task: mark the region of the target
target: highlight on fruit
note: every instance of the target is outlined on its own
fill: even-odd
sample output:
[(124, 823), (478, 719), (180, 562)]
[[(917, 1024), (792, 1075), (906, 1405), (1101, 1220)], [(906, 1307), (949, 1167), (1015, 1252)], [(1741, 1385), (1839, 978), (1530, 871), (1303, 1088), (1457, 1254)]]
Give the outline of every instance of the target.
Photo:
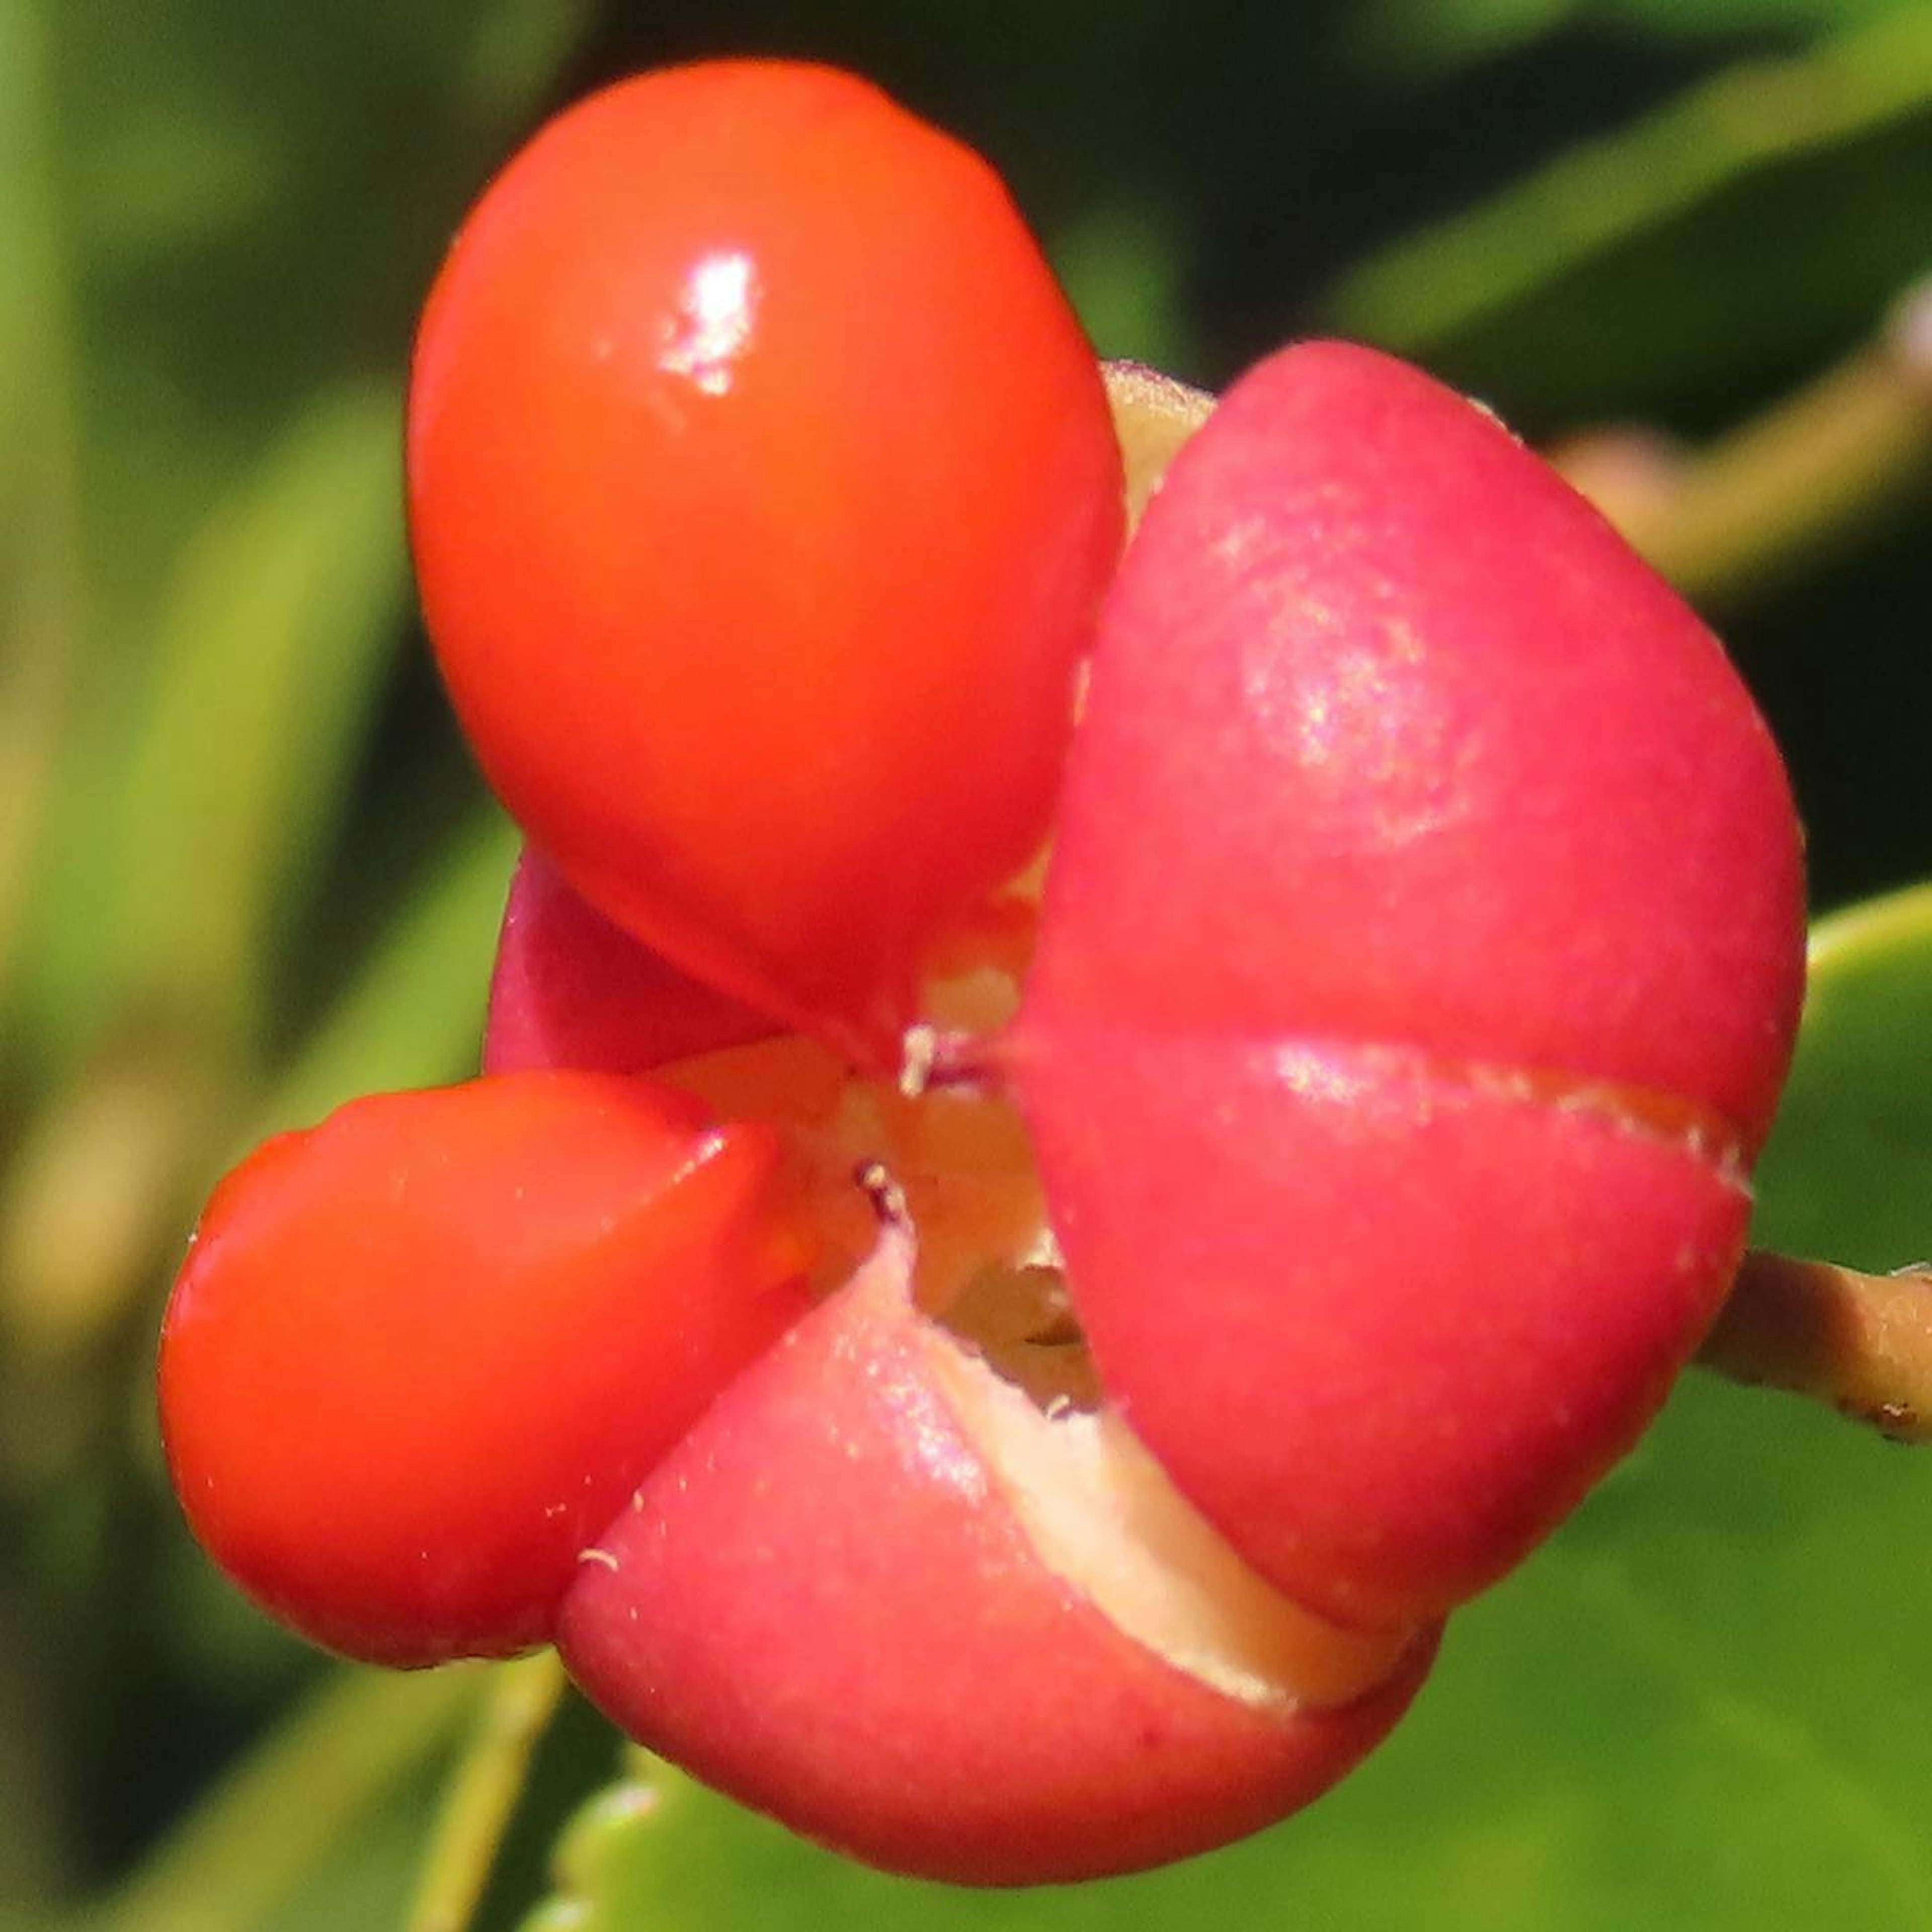
[(454, 241), (423, 314), (408, 410), (408, 526), (435, 656), (482, 767), (529, 841), (508, 895), (478, 1078), (439, 1092), (372, 1096), (259, 1149), (215, 1190), (176, 1287), (160, 1342), (160, 1406), (170, 1471), (194, 1532), (243, 1590), (292, 1628), (344, 1654), (408, 1666), (548, 1645), (623, 1732), (817, 1840), (890, 1870), (978, 1885), (1073, 1880), (1180, 1858), (1274, 1824), (1374, 1750), (1423, 1686), (1446, 1618), (1528, 1556), (1636, 1440), (1724, 1309), (1745, 1252), (1750, 1168), (1777, 1106), (1802, 994), (1804, 903), (1799, 828), (1778, 749), (1717, 639), (1565, 483), (1480, 406), (1374, 349), (1334, 341), (1283, 347), (1213, 400), (1146, 369), (1100, 368), (1027, 227), (987, 164), (856, 78), (812, 64), (734, 60), (627, 80), (560, 114), (488, 186)]

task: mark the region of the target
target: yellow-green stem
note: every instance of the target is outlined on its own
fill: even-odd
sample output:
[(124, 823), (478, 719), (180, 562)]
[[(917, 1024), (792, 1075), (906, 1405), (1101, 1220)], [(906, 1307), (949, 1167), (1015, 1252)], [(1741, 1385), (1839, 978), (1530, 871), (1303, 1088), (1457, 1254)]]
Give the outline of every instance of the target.
[(1915, 494), (1932, 490), (1932, 280), (1906, 296), (1880, 337), (1760, 416), (1703, 448), (1684, 452), (1629, 438), (1621, 454), (1606, 437), (1586, 438), (1554, 458), (1640, 552), (1691, 596), (1722, 602), (1779, 578)]
[(523, 1790), (532, 1756), (556, 1709), (566, 1680), (556, 1652), (547, 1650), (499, 1668), (465, 1752), (447, 1790), (427, 1852), (406, 1932), (463, 1932), (471, 1923)]

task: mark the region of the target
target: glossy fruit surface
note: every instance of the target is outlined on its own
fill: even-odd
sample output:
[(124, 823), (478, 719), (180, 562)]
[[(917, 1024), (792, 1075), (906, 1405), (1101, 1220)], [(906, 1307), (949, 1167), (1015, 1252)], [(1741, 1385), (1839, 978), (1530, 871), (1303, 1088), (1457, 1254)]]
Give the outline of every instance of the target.
[(680, 971), (582, 898), (541, 852), (526, 848), (513, 874), (500, 934), (491, 982), (482, 1059), (486, 1072), (549, 1066), (642, 1074), (680, 1059), (770, 1036), (776, 1030), (774, 1022)]
[[(1186, 1856), (1247, 1834), (1300, 1808), (1349, 1770), (1400, 1717), (1433, 1657), (1432, 1630), (1370, 1642), (1323, 1626), (1256, 1584), (1174, 1550), (1184, 1534), (1151, 1532), (1145, 1509), (1107, 1528), (1121, 1501), (1103, 1483), (1087, 1490), (1055, 1436), (1087, 1424), (1046, 1420), (1008, 1389), (1010, 1439), (1002, 1444), (996, 1378), (910, 1309), (904, 1260), (888, 1240), (856, 1280), (797, 1327), (726, 1394), (612, 1525), (565, 1602), (558, 1642), (574, 1678), (629, 1734), (800, 1831), (884, 1868), (976, 1885), (1072, 1881)], [(1175, 1613), (1190, 1592), (1206, 1593), (1206, 1616)]]
[(1300, 1600), (1366, 1622), (1440, 1613), (1517, 1562), (1634, 1441), (1720, 1304), (1744, 1238), (1746, 1167), (1767, 1126), (1795, 1031), (1804, 962), (1801, 839), (1775, 747), (1716, 640), (1583, 502), (1490, 416), (1415, 370), (1365, 349), (1321, 343), (1285, 350), (1244, 377), (1172, 464), (1109, 593), (1068, 781), (1027, 998), (1007, 1050), (1100, 1376), (1179, 1484), (1250, 1558)]
[(1551, 1531), (1649, 1420), (1715, 1313), (1742, 1250), (1750, 1196), (1736, 1167), (1606, 1106), (1570, 1105), (1433, 1066), (1424, 1056), (1384, 1048), (1094, 1034), (1064, 1040), (1028, 1084), (1044, 1174), (1072, 1291), (1102, 1379), (1175, 1480), (1251, 1562), (1298, 1600), (1342, 1620), (1379, 1624), (1439, 1615), (1493, 1582)]
[(1778, 751), (1717, 639), (1587, 504), (1490, 416), (1418, 370), (1354, 344), (1313, 342), (1279, 352), (1244, 376), (1173, 464), (1112, 591), (1064, 808), (1030, 999), (1040, 1014), (1175, 1033), (1388, 1042), (1448, 1058), (1623, 1084), (1706, 1109), (1754, 1148), (1780, 1085), (1802, 990), (1802, 855)]
[[(578, 1683), (628, 1733), (803, 1832), (892, 1870), (984, 1884), (1072, 1880), (1191, 1855), (1282, 1817), (1340, 1778), (1394, 1725), (1428, 1670), (1442, 1617), (1523, 1558), (1637, 1437), (1724, 1295), (1797, 1014), (1804, 914), (1798, 831), (1777, 753), (1715, 640), (1582, 503), (1484, 412), (1385, 356), (1328, 343), (1271, 358), (1220, 405), (1143, 370), (1114, 377), (1120, 444), (1089, 350), (997, 182), (976, 159), (847, 76), (784, 63), (723, 62), (645, 76), (566, 112), (505, 170), (458, 237), (424, 315), (410, 405), (411, 520), (427, 617), (465, 730), (531, 842), (509, 896), (479, 1082), (367, 1102), (263, 1149), (218, 1190), (175, 1294), (160, 1365), (170, 1463), (196, 1532), (248, 1591), (298, 1629), (353, 1654), (408, 1664), (555, 1640)], [(1120, 561), (1124, 476), (1140, 529)]]
[(606, 1076), (532, 1073), (352, 1102), (314, 1130), (270, 1140), (220, 1184), (205, 1213), (170, 1304), (160, 1351), (160, 1416), (172, 1475), (190, 1523), (209, 1552), (265, 1608), (322, 1644), (370, 1660), (415, 1665), (458, 1655), (506, 1654), (545, 1640), (580, 1550), (601, 1532), (639, 1479), (736, 1371), (802, 1312), (804, 1250), (781, 1182), (777, 1145), (758, 1127), (716, 1127), (686, 1096)]
[(502, 173), (468, 220), (430, 297), (418, 341), (408, 422), (411, 531), (425, 614), (452, 698), (494, 786), (587, 898), (691, 974), (862, 1058), (892, 1061), (920, 948), (947, 917), (1020, 867), (1044, 832), (1070, 724), (1072, 676), (1121, 536), (1121, 470), (1096, 365), (1075, 320), (996, 176), (974, 154), (848, 75), (784, 62), (719, 62), (650, 74), (597, 94), (556, 118)]

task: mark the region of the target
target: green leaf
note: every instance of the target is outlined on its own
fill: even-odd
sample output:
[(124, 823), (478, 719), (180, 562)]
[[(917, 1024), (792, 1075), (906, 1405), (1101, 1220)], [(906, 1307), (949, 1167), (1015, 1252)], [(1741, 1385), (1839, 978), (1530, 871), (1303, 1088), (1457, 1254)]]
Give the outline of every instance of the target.
[(74, 524), (72, 318), (64, 232), (51, 162), (44, 38), (37, 9), (27, 0), (0, 0), (0, 260), (8, 266), (0, 280), (0, 1001), (5, 998), (29, 860), (36, 847), (71, 686), (80, 590)]
[(261, 1928), (380, 1923), (352, 1910), (374, 1884), (392, 1920), (406, 1892), (430, 1798), (420, 1774), (441, 1760), (490, 1679), (487, 1666), (454, 1666), (413, 1674), (342, 1669), (213, 1789), (123, 1887), (88, 1913), (85, 1923), (97, 1932), (261, 1932)]
[[(6, 242), (0, 344), (32, 351), (0, 370), (0, 398), (22, 399), (56, 428), (70, 400), (73, 567), (10, 574), (4, 562), (33, 526), (0, 498), (0, 622), (16, 574), (61, 620), (45, 658), (66, 686), (58, 729), (34, 728), (52, 784), (10, 742), (39, 715), (11, 702), (12, 638), (0, 659), (0, 944), (4, 946), (9, 866), (22, 874), (19, 1007), (4, 1028), (38, 1086), (64, 1078), (107, 1033), (142, 1023), (139, 1001), (186, 1006), (194, 1052), (250, 1037), (313, 859), (327, 852), (328, 812), (299, 820), (309, 802), (346, 796), (350, 772), (325, 772), (331, 752), (351, 751), (403, 606), (394, 400), (416, 305), (464, 206), (526, 121), (589, 20), (583, 0), (334, 1), (319, 9), (210, 8), (199, 0), (160, 0), (136, 8), (6, 0), (0, 39), (0, 239)], [(299, 628), (330, 656), (299, 696), (310, 709), (293, 742), (253, 730), (264, 704), (285, 720), (279, 649)], [(48, 440), (7, 419), (0, 473), (34, 463)], [(51, 514), (65, 494), (33, 488), (25, 500)], [(27, 841), (14, 790), (31, 798), (35, 838)], [(42, 273), (48, 261), (71, 271), (70, 290)], [(341, 544), (330, 574), (314, 568), (331, 542)], [(72, 398), (54, 376), (72, 358)]]
[(1345, 48), (1368, 69), (1406, 78), (1432, 76), (1498, 56), (1543, 37), (1576, 20), (1586, 0), (1363, 0), (1343, 28)]
[[(472, 9), (475, 16), (458, 65), (460, 96), (472, 113), (490, 121), (510, 123), (528, 113), (536, 83), (557, 74), (584, 40), (594, 20), (593, 0), (484, 0)], [(440, 23), (422, 37), (426, 65), (448, 60), (450, 38), (447, 23)], [(404, 10), (397, 16), (401, 23), (418, 16), (415, 10)]]
[(124, 749), (97, 745), (95, 782), (66, 827), (74, 846), (48, 886), (38, 987), (49, 1036), (82, 1036), (116, 1010), (166, 1012), (213, 1046), (251, 1044), (260, 1030), (276, 947), (297, 910), (314, 854), (326, 845), (399, 629), (406, 581), (398, 502), (398, 404), (388, 391), (354, 388), (320, 399), (298, 418), (254, 476), (208, 514), (178, 560), (154, 618), (150, 674)]
[(1811, 937), (1805, 1018), (1778, 1120), (1758, 1171), (1756, 1240), (1785, 1252), (1880, 1271), (1932, 1257), (1932, 884), (1911, 889), (1846, 910), (1820, 922)]
[(1428, 360), (1460, 382), (1557, 417), (1619, 395), (1626, 407), (1654, 408), (1784, 376), (1828, 346), (1875, 328), (1885, 304), (1924, 266), (1924, 208), (1932, 195), (1932, 10), (1913, 6), (1786, 58), (1736, 65), (1628, 128), (1570, 150), (1485, 202), (1370, 258), (1330, 292), (1327, 313), (1340, 328)]
[(1568, 27), (1618, 26), (1625, 30), (1674, 40), (1738, 38), (1748, 34), (1823, 32), (1902, 10), (1919, 0), (1366, 0), (1348, 23), (1348, 41), (1372, 65), (1401, 75), (1425, 75), (1448, 70), (1506, 52)]
[(122, 951), (128, 970), (151, 986), (181, 988), (246, 1024), (256, 1018), (266, 989), (260, 981), (309, 855), (324, 849), (398, 634), (406, 580), (400, 518), (400, 403), (392, 392), (350, 391), (320, 399), (299, 419), (238, 499), (218, 506), (179, 565), (158, 617), (155, 680), (128, 779), (122, 836)]
[(1130, 356), (1164, 370), (1189, 366), (1196, 358), (1182, 298), (1184, 252), (1174, 223), (1145, 205), (1123, 204), (1094, 208), (1057, 238), (1052, 252), (1055, 269), (1099, 354), (1103, 357)]
[(1781, 29), (1794, 32), (1829, 30), (1921, 5), (1923, 0), (1609, 0), (1600, 11), (1658, 34), (1689, 37), (1715, 34), (1736, 35)]
[(253, 1137), (312, 1121), (362, 1092), (438, 1084), (474, 1072), (478, 1055), (494, 942), (519, 839), (499, 812), (486, 811), (439, 856), (285, 1072), (256, 1124)]
[(536, 1756), (568, 1682), (557, 1653), (548, 1649), (501, 1665), (495, 1671), (479, 1717), (446, 1792), (430, 1840), (408, 1922), (408, 1932), (464, 1932), (475, 1922), (512, 1820), (531, 1780)]

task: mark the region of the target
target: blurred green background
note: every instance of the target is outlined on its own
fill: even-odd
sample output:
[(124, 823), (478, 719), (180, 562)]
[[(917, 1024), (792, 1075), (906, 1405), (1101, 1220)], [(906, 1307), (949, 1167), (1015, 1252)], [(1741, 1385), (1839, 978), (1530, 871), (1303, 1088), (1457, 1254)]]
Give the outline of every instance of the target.
[[(335, 1669), (267, 1628), (200, 1560), (166, 1496), (150, 1412), (152, 1340), (168, 1276), (210, 1178), (253, 1138), (362, 1091), (466, 1071), (511, 845), (445, 718), (413, 622), (399, 512), (397, 418), (412, 314), (467, 199), (545, 111), (608, 76), (727, 50), (809, 53), (859, 67), (991, 155), (1044, 236), (1100, 346), (1213, 386), (1288, 335), (1337, 328), (1411, 352), (1557, 448), (1723, 628), (1792, 755), (1822, 908), (1932, 873), (1924, 728), (1932, 682), (1932, 306), (1920, 298), (1915, 364), (1897, 307), (1932, 267), (1932, 8), (1878, 0), (1154, 0), (621, 6), (612, 0), (0, 0), (0, 1928), (361, 1928), (403, 1922), (440, 1787), (489, 1673), (391, 1679)], [(872, 1879), (669, 1781), (653, 1814), (607, 1797), (550, 1858), (558, 1823), (620, 1768), (609, 1733), (574, 1706), (550, 1727), (478, 1923), (515, 1926), (560, 1882), (542, 1926), (1122, 1926), (1251, 1922), (1316, 1928), (1932, 1925), (1930, 1463), (1790, 1404), (1691, 1378), (1654, 1436), (1538, 1562), (1460, 1619), (1414, 1717), (1348, 1787), (1254, 1844), (1168, 1874), (1068, 1893), (976, 1898)], [(1918, 1117), (1932, 1060), (1932, 910), (1911, 898), (1835, 950), (1762, 1195), (1766, 1238), (1881, 1268), (1932, 1250), (1932, 1136)]]

